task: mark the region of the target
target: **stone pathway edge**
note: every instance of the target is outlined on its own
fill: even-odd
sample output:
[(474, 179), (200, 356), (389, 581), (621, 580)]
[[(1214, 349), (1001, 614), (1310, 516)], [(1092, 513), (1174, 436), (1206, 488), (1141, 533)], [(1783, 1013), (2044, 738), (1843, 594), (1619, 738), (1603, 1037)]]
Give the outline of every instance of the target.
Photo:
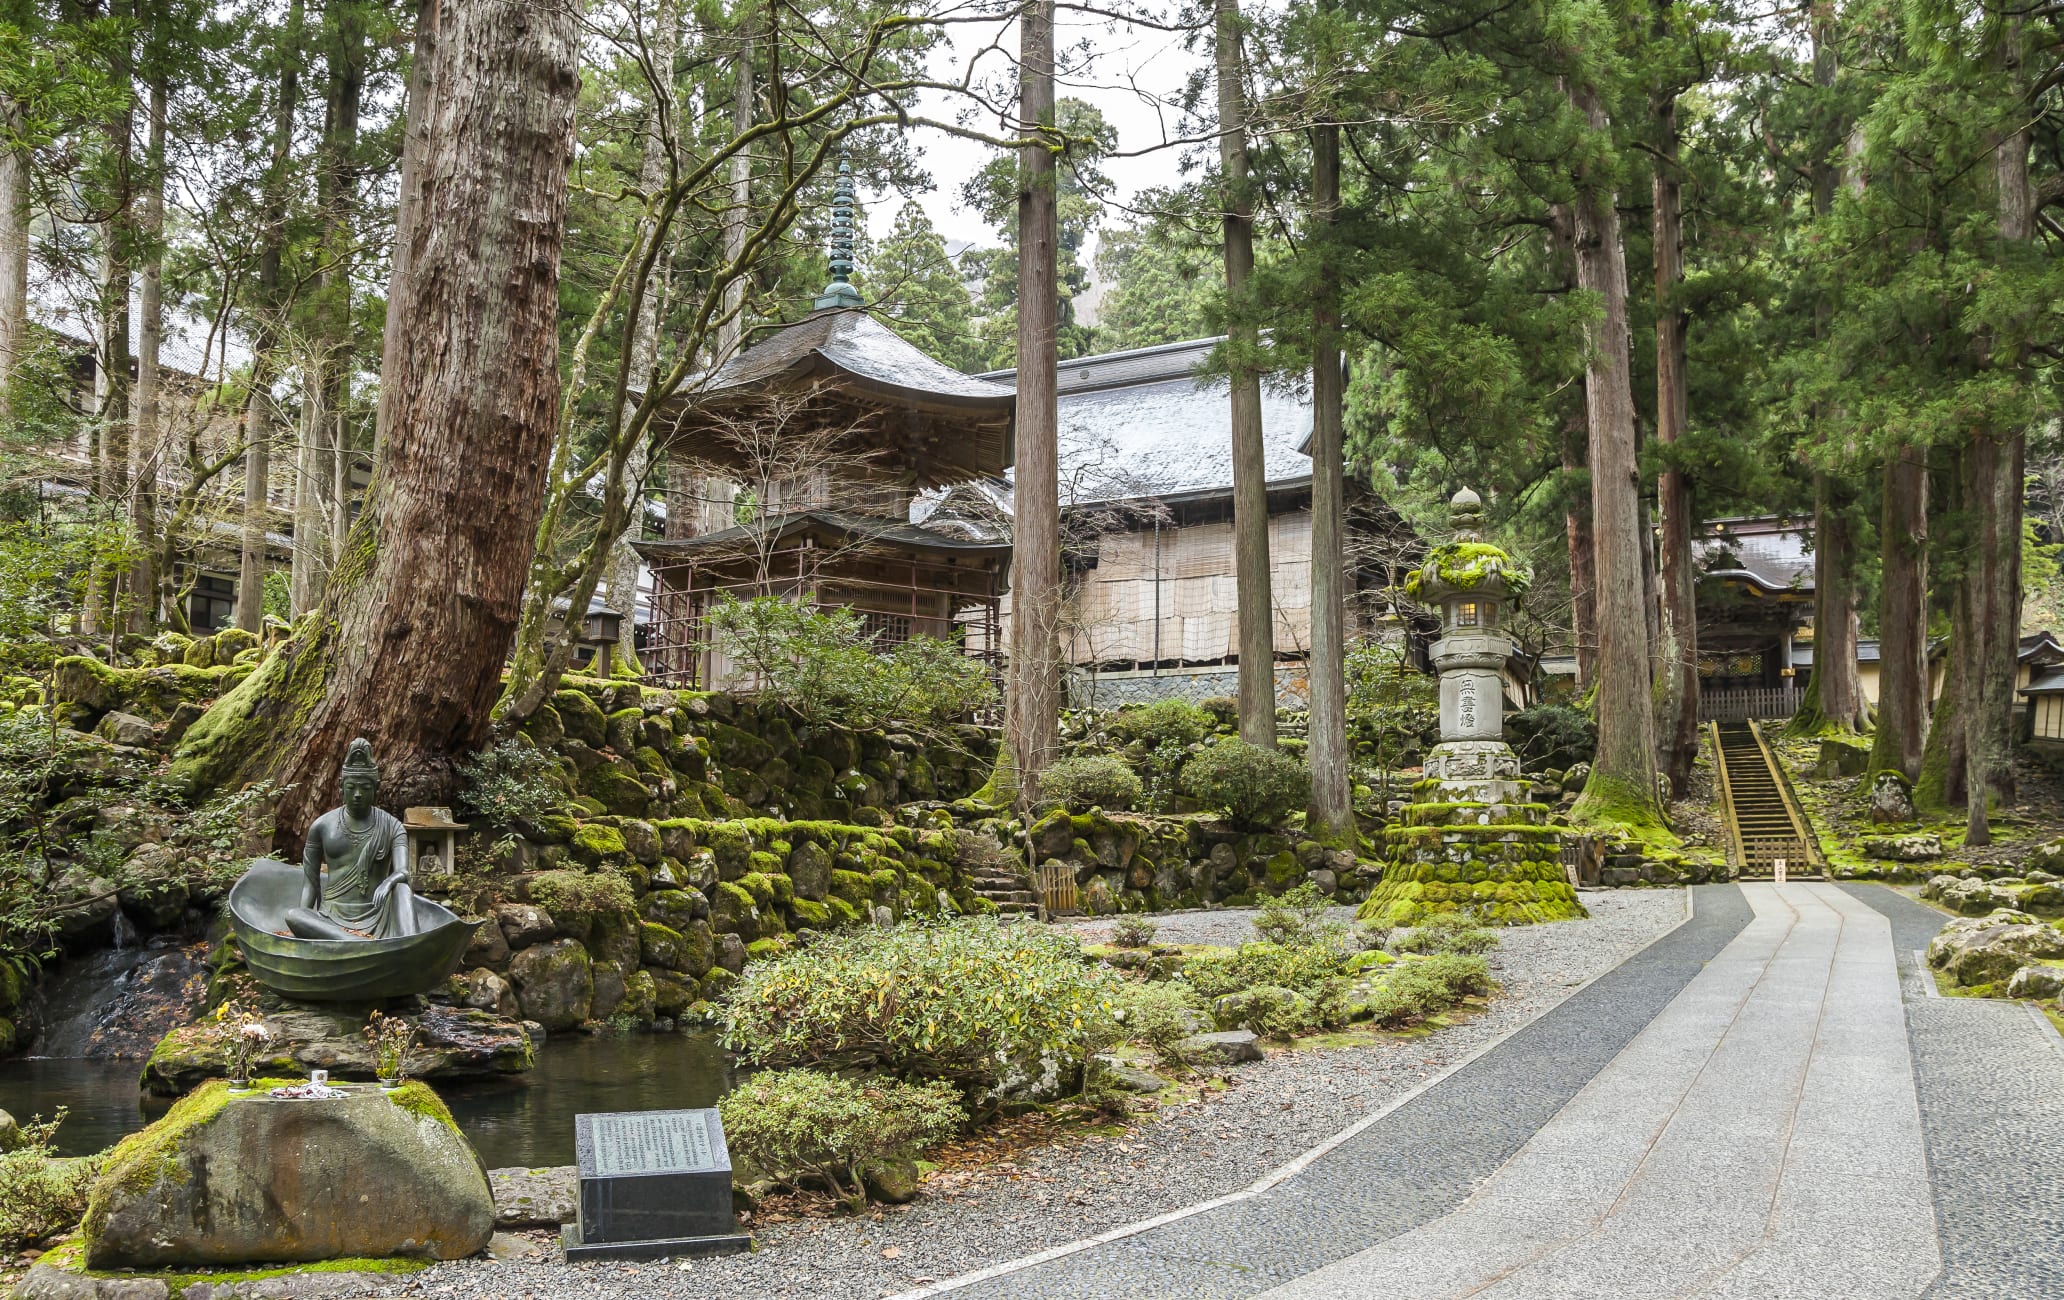
[(1625, 952), (1617, 962), (1571, 988), (1535, 1014), (1485, 1042), (1432, 1077), (1267, 1174), (1248, 1187), (1062, 1245), (889, 1296), (885, 1300), (924, 1300), (1036, 1267), (1097, 1247), (1120, 1241), (1190, 1217), (1261, 1195), (1300, 1173), (1332, 1151), (1445, 1081), (1651, 948), (1677, 933), (1695, 918), (1694, 890), (1683, 886), (1684, 914), (1678, 924), (1655, 934), (1646, 942)]

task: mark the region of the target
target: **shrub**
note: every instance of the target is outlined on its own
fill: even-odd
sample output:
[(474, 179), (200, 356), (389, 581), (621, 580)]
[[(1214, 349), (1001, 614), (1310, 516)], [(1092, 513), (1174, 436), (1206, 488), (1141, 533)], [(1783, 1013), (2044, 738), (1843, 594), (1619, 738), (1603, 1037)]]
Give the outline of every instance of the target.
[(50, 1155), (50, 1143), (65, 1113), (61, 1108), (50, 1122), (26, 1122), (20, 1129), (21, 1146), (0, 1155), (0, 1253), (11, 1254), (75, 1227), (84, 1212), (89, 1187), (99, 1167), (100, 1158), (64, 1159)]
[(1310, 773), (1305, 763), (1273, 749), (1228, 738), (1206, 747), (1184, 766), (1181, 779), (1183, 791), (1203, 804), (1225, 812), (1237, 827), (1254, 831), (1277, 826), (1310, 800)]
[(773, 1178), (793, 1186), (806, 1179), (819, 1181), (856, 1209), (866, 1201), (862, 1170), (873, 1161), (902, 1156), (946, 1138), (967, 1120), (950, 1085), (938, 1082), (914, 1084), (874, 1079), (854, 1079), (807, 1069), (792, 1069), (753, 1074), (717, 1103), (730, 1149)]
[(877, 1068), (908, 1078), (945, 1079), (975, 1093), (995, 1088), (1007, 1074), (1047, 1057), (1075, 1064), (1115, 1037), (1119, 976), (1085, 961), (1076, 940), (1042, 927), (963, 917), (946, 923), (910, 922), (890, 928), (818, 935), (794, 951), (749, 966), (727, 1001), (725, 1043), (756, 1064), (843, 1070)]
[(1226, 696), (1207, 697), (1199, 702), (1199, 707), (1214, 719), (1219, 726), (1234, 726), (1238, 721), (1238, 703), (1236, 697)]
[(470, 819), (502, 831), (526, 822), (535, 823), (554, 813), (564, 798), (553, 779), (557, 769), (551, 757), (537, 748), (517, 740), (505, 740), (483, 750), (456, 768), (460, 784), (458, 803), (461, 811)]
[(1337, 923), (1329, 927), (1326, 922), (1326, 914), (1331, 902), (1315, 885), (1307, 881), (1277, 897), (1268, 898), (1261, 904), (1253, 921), (1254, 928), (1261, 941), (1275, 944), (1294, 945), (1318, 942), (1335, 943), (1344, 937), (1344, 928)]
[(1119, 996), (1116, 1016), (1126, 1037), (1152, 1050), (1161, 1061), (1174, 1065), (1188, 1064), (1178, 1045), (1207, 1026), (1200, 999), (1189, 985), (1180, 981), (1170, 981), (1128, 982)]
[(628, 880), (614, 870), (589, 873), (565, 869), (544, 871), (531, 878), (528, 889), (530, 899), (558, 920), (575, 921), (629, 911), (635, 906), (635, 896)]
[(1125, 914), (1118, 919), (1112, 928), (1112, 943), (1122, 948), (1142, 948), (1152, 945), (1157, 931), (1157, 925), (1148, 917), (1141, 914)]
[(954, 644), (918, 635), (884, 650), (865, 630), (857, 613), (841, 606), (810, 608), (769, 596), (741, 602), (727, 597), (710, 611), (707, 621), (718, 648), (739, 668), (755, 677), (761, 690), (811, 720), (833, 720), (858, 731), (890, 723), (951, 723), (994, 702), (994, 688), (983, 665)]
[(1207, 739), (1217, 728), (1218, 720), (1202, 707), (1184, 700), (1166, 698), (1139, 708), (1125, 708), (1109, 721), (1108, 730), (1118, 740), (1139, 745), (1149, 752), (1168, 744), (1183, 748)]
[(1487, 960), (1480, 955), (1451, 952), (1444, 952), (1413, 964), (1429, 977), (1438, 980), (1456, 998), (1488, 995), (1492, 988)]
[(1595, 721), (1579, 709), (1563, 704), (1538, 704), (1514, 713), (1504, 721), (1512, 748), (1518, 753), (1528, 771), (1550, 769), (1565, 770), (1579, 763), (1589, 763), (1594, 759), (1597, 743), (1597, 727)]
[(1055, 761), (1040, 774), (1040, 790), (1043, 797), (1060, 806), (1080, 810), (1096, 807), (1117, 811), (1129, 810), (1136, 806), (1142, 794), (1142, 782), (1122, 760), (1106, 755), (1080, 755)]
[(1290, 946), (1252, 942), (1230, 952), (1193, 957), (1184, 965), (1183, 978), (1203, 997), (1213, 999), (1256, 987), (1277, 986), (1309, 994), (1340, 978), (1343, 954), (1329, 945), (1315, 943)]
[(1444, 953), (1481, 954), (1497, 947), (1498, 939), (1494, 932), (1478, 927), (1475, 915), (1469, 912), (1436, 913), (1394, 944), (1396, 951), (1408, 953)]
[(1456, 999), (1450, 992), (1447, 983), (1425, 969), (1428, 963), (1417, 962), (1395, 965), (1359, 1007), (1378, 1025), (1387, 1028), (1399, 1028), (1435, 1015), (1453, 1005)]

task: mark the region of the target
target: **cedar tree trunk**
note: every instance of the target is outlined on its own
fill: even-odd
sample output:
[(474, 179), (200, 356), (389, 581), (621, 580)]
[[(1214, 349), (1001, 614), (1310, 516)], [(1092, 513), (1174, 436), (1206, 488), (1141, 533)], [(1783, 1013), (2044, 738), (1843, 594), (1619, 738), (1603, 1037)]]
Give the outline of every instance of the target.
[(557, 333), (558, 286), (573, 108), (579, 83), (575, 10), (514, 0), (455, 0), (445, 8), (425, 137), (423, 205), (412, 228), (407, 277), (390, 299), (400, 321), (383, 361), (382, 386), (392, 386), (395, 418), (372, 488), (321, 607), (267, 663), (195, 723), (178, 752), (173, 773), (196, 789), (218, 788), (261, 777), (290, 785), (278, 803), (279, 843), (296, 843), (315, 813), (334, 802), (338, 765), (352, 736), (370, 736), (383, 769), (383, 799), (396, 806), (449, 792), (451, 763), (485, 738), (517, 618), (558, 406)]
[(1670, 461), (1672, 450), (1688, 429), (1688, 382), (1685, 315), (1674, 302), (1683, 279), (1681, 187), (1677, 169), (1678, 139), (1675, 92), (1657, 97), (1656, 114), (1663, 146), (1653, 179), (1653, 230), (1656, 298), (1657, 442), (1666, 463), (1658, 478), (1659, 552), (1658, 730), (1663, 768), (1678, 799), (1686, 794), (1698, 748), (1699, 684), (1690, 485), (1685, 474)]
[(1923, 455), (1912, 448), (1895, 448), (1883, 470), (1881, 511), (1880, 656), (1880, 687), (1870, 771), (1897, 770), (1910, 781), (1919, 778), (1927, 728), (1929, 685), (1926, 645), (1927, 599), (1927, 465)]
[(1260, 401), (1259, 330), (1253, 319), (1248, 285), (1254, 267), (1252, 194), (1250, 185), (1247, 132), (1248, 118), (1242, 52), (1244, 29), (1237, 0), (1215, 0), (1215, 54), (1223, 194), (1223, 252), (1229, 320), (1231, 454), (1238, 663), (1238, 731), (1249, 744), (1273, 746), (1277, 737), (1273, 636), (1274, 616), (1269, 558), (1265, 447)]
[(1325, 122), (1313, 132), (1313, 212), (1319, 271), (1314, 308), (1312, 469), (1313, 505), (1310, 575), (1312, 601), (1309, 682), (1309, 753), (1312, 781), (1308, 826), (1314, 837), (1336, 848), (1354, 849), (1356, 838), (1348, 765), (1344, 668), (1346, 642), (1344, 510), (1343, 377), (1335, 260), (1331, 255), (1331, 237), (1339, 202), (1339, 126)]
[[(1618, 212), (1609, 178), (1579, 175), (1575, 205), (1578, 286), (1598, 296), (1602, 315), (1589, 325), (1586, 386), (1596, 571), (1598, 748), (1591, 775), (1571, 817), (1574, 821), (1642, 829), (1667, 830), (1657, 793), (1655, 730), (1643, 571), (1643, 535), (1637, 473), (1635, 411), (1631, 387), (1627, 281)], [(1584, 85), (1572, 87), (1571, 102), (1600, 136), (1611, 127), (1594, 88)]]
[(1007, 741), (1021, 807), (1037, 799), (1039, 777), (1056, 753), (1063, 686), (1058, 634), (1061, 598), (1059, 491), (1057, 452), (1057, 177), (1054, 152), (1040, 132), (1052, 128), (1054, 113), (1054, 0), (1031, 0), (1021, 18), (1020, 128), (1030, 141), (1020, 149), (1018, 209), (1019, 251), (1017, 381), (1017, 461), (1015, 470), (1012, 641), (1007, 707)]

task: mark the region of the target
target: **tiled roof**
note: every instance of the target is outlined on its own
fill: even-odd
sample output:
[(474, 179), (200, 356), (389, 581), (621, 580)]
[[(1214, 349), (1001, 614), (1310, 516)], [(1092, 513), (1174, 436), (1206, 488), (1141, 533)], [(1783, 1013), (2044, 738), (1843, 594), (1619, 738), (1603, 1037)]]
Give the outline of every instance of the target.
[(698, 387), (704, 396), (742, 388), (756, 389), (778, 378), (803, 376), (823, 362), (862, 380), (909, 395), (1007, 410), (1015, 403), (1014, 388), (964, 374), (927, 355), (862, 309), (840, 308), (816, 312), (733, 357)]
[[(1063, 503), (1073, 504), (1229, 490), (1232, 482), (1229, 381), (1196, 374), (1220, 339), (1212, 338), (1069, 360), (1059, 366), (1058, 415)], [(1310, 476), (1310, 458), (1300, 450), (1312, 427), (1310, 390), (1264, 380), (1262, 394), (1266, 476), (1271, 486), (1293, 483)], [(980, 377), (1014, 385), (1016, 373), (1005, 369)]]
[[(164, 310), (160, 363), (164, 369), (190, 376), (213, 380), (248, 368), (252, 358), (247, 342), (234, 330), (219, 330), (210, 338), (211, 320), (178, 307), (169, 306)], [(90, 349), (95, 344), (97, 299), (94, 286), (72, 279), (31, 271), (29, 291), (29, 315), (33, 323)], [(141, 295), (132, 295), (130, 306), (130, 331), (132, 354), (141, 325)]]
[(1757, 519), (1712, 521), (1693, 543), (1697, 566), (1703, 576), (1732, 578), (1748, 582), (1767, 593), (1789, 592), (1810, 593), (1814, 588), (1814, 560), (1808, 544), (1810, 529), (1803, 521)]

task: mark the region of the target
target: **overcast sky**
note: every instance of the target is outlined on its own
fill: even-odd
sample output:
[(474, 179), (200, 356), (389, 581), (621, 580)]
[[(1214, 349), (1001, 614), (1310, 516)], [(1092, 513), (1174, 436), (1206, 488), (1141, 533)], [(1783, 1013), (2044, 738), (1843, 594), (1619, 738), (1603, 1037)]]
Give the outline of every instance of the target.
[[(1091, 55), (1081, 68), (1063, 70), (1056, 93), (1094, 103), (1117, 130), (1120, 150), (1147, 150), (1177, 133), (1179, 115), (1173, 104), (1202, 55), (1183, 49), (1183, 36), (1064, 12), (1057, 26), (1057, 41), (1065, 65), (1072, 47), (1086, 42)], [(993, 247), (997, 234), (958, 201), (961, 184), (993, 155), (987, 145), (921, 126), (912, 130), (936, 188), (916, 196), (943, 237)], [(1018, 40), (1013, 22), (948, 27), (949, 41), (933, 51), (932, 75), (937, 80), (956, 79), (969, 58), (993, 42), (1015, 54)], [(1129, 201), (1143, 188), (1173, 185), (1182, 179), (1179, 149), (1169, 148), (1111, 162), (1107, 167), (1118, 203)], [(904, 199), (896, 194), (867, 195), (869, 232), (878, 238), (888, 234)], [(967, 100), (939, 93), (921, 105), (921, 111), (937, 119), (956, 120), (967, 105)], [(993, 50), (983, 55), (977, 75), (990, 79), (1013, 77), (1015, 64)], [(993, 134), (1005, 133), (994, 118), (968, 123)], [(1130, 224), (1124, 211), (1106, 211), (1107, 223)]]

